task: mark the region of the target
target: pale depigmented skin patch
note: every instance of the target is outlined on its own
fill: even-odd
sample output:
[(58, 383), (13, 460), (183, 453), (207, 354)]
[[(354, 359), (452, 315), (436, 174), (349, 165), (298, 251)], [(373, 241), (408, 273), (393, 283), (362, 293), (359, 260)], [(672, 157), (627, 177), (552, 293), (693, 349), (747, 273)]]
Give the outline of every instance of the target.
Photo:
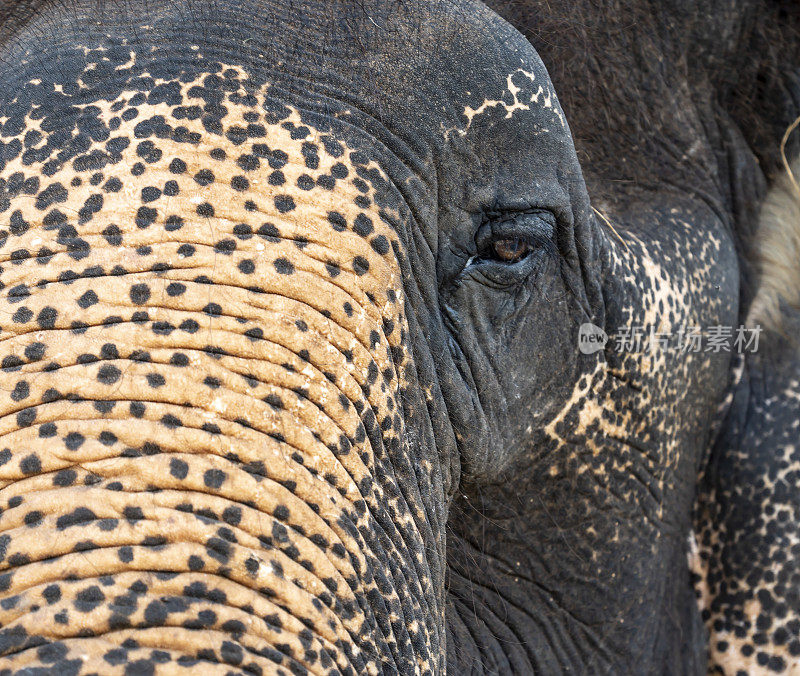
[[(3, 211), (10, 226), (0, 243), (3, 386), (0, 390), (0, 503), (2, 612), (6, 668), (24, 668), (49, 659), (31, 638), (61, 641), (51, 650), (60, 665), (80, 663), (79, 673), (119, 673), (157, 648), (163, 665), (198, 664), (209, 674), (247, 662), (267, 672), (295, 663), (315, 672), (377, 673), (411, 631), (417, 647), (428, 644), (427, 625), (415, 622), (394, 635), (405, 611), (424, 618), (419, 588), (409, 596), (378, 569), (366, 534), (393, 527), (394, 561), (409, 561), (404, 539), (414, 540), (414, 522), (400, 492), (385, 496), (374, 475), (386, 472), (386, 452), (373, 446), (376, 429), (384, 447), (400, 440), (399, 392), (403, 386), (405, 320), (391, 209), (378, 209), (374, 185), (358, 176), (378, 166), (353, 161), (353, 148), (302, 123), (299, 111), (286, 106), (271, 114), (268, 84), (254, 89), (241, 67), (220, 66), (217, 74), (150, 83), (167, 94), (155, 103), (131, 86), (112, 99), (94, 101), (89, 116), (104, 129), (80, 156), (43, 175), (52, 151), (33, 163), (21, 152), (2, 167), (3, 186), (37, 179), (37, 188), (12, 191)], [(49, 136), (30, 112), (24, 122), (25, 149), (40, 153)], [(216, 121), (200, 114), (217, 85), (224, 93), (225, 111)], [(392, 611), (378, 619), (367, 600), (377, 593)], [(123, 73), (138, 62), (133, 52), (114, 69)], [(79, 639), (86, 629), (108, 635), (102, 640)], [(415, 666), (425, 672), (429, 657), (418, 651)], [(204, 631), (203, 647), (191, 638), (198, 627)], [(380, 652), (360, 653), (359, 643)]]
[[(469, 105), (464, 108), (463, 115), (467, 120), (466, 125), (460, 128), (446, 130), (444, 134), (446, 140), (454, 130), (459, 136), (464, 136), (469, 133), (475, 121), (490, 110), (497, 109), (504, 113), (504, 119), (511, 119), (517, 111), (528, 111), (535, 107), (551, 111), (554, 118), (558, 120), (562, 128), (566, 126), (562, 111), (555, 103), (556, 97), (548, 80), (541, 83), (537, 80), (535, 73), (520, 68), (508, 75), (505, 84), (505, 88), (497, 99), (485, 99), (475, 107)], [(545, 128), (535, 129), (536, 133), (548, 132)]]

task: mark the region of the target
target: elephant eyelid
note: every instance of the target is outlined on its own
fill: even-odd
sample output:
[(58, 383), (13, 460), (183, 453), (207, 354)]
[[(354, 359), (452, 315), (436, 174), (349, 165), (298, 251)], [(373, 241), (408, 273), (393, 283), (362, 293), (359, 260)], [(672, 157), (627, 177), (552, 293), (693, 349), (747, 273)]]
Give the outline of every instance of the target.
[[(518, 211), (501, 213), (487, 213), (484, 221), (475, 234), (475, 242), (478, 260), (491, 260), (513, 266), (538, 251), (542, 251), (550, 256), (556, 256), (557, 250), (554, 239), (556, 220), (552, 212), (537, 209), (522, 212)], [(527, 254), (520, 257), (498, 256), (498, 251), (507, 252), (524, 245)], [(476, 257), (469, 260), (473, 261)]]

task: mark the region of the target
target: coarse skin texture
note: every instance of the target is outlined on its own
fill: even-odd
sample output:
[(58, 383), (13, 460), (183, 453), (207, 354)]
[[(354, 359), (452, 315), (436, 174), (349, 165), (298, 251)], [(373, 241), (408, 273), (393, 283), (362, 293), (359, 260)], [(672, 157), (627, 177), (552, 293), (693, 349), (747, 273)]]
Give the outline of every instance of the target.
[[(0, 674), (688, 673), (791, 670), (800, 656), (800, 598), (796, 593), (798, 408), (800, 373), (797, 345), (771, 327), (756, 354), (737, 361), (728, 352), (614, 348), (626, 326), (666, 335), (690, 326), (738, 326), (765, 287), (793, 327), (792, 289), (782, 288), (759, 257), (758, 210), (779, 167), (779, 138), (798, 111), (797, 12), (755, 0), (687, 8), (681, 3), (574, 3), (453, 0), (175, 0), (34, 0), (0, 5)], [(591, 321), (612, 336), (605, 349), (587, 356), (577, 350), (578, 328)], [(530, 251), (516, 261), (497, 256), (521, 243)]]

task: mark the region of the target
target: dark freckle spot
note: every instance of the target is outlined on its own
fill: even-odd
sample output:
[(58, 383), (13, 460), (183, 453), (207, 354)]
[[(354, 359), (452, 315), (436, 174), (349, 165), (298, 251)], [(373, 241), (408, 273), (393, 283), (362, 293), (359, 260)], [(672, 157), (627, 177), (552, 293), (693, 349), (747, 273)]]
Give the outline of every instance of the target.
[(294, 266), (288, 259), (284, 258), (279, 258), (274, 261), (274, 266), (276, 270), (279, 274), (288, 275), (293, 274), (294, 270)]
[(146, 376), (146, 378), (149, 386), (155, 389), (160, 387), (164, 385), (166, 381), (164, 377), (160, 374), (156, 373), (151, 373)]
[(353, 261), (353, 269), (357, 275), (361, 276), (365, 274), (369, 269), (369, 262), (365, 258), (361, 256), (357, 256)]
[(121, 375), (120, 369), (113, 365), (109, 364), (103, 364), (98, 371), (97, 380), (106, 385), (110, 385), (115, 383), (120, 379)]
[(356, 218), (354, 224), (354, 231), (361, 236), (364, 237), (371, 234), (374, 229), (371, 219), (363, 214), (359, 214)]
[(42, 595), (46, 602), (51, 605), (59, 601), (62, 595), (59, 586), (56, 584), (52, 584), (47, 586), (42, 593)]
[(202, 217), (213, 217), (215, 212), (213, 206), (208, 203), (204, 203), (197, 206), (196, 211), (197, 214)]
[(161, 419), (161, 424), (170, 429), (176, 429), (184, 426), (180, 419), (175, 416), (171, 414), (165, 414)]
[(255, 265), (253, 261), (248, 259), (239, 262), (237, 268), (244, 274), (252, 274), (255, 270)]
[(174, 158), (169, 165), (169, 169), (171, 173), (176, 174), (181, 174), (185, 172), (187, 168), (186, 163), (182, 160), (178, 158)]
[(204, 169), (197, 172), (194, 177), (194, 181), (198, 184), (202, 186), (206, 186), (212, 184), (215, 180), (214, 173), (207, 169)]
[(317, 178), (317, 185), (322, 188), (326, 190), (333, 190), (335, 186), (335, 179), (331, 177), (326, 175), (322, 175)]
[(113, 446), (117, 442), (118, 438), (112, 432), (106, 431), (102, 431), (98, 438), (101, 443), (105, 446)]
[(17, 303), (22, 301), (31, 295), (30, 289), (24, 284), (19, 284), (9, 289), (7, 297), (9, 303)]
[(137, 305), (142, 305), (148, 301), (151, 295), (149, 287), (145, 284), (141, 283), (132, 286), (130, 290), (130, 297), (132, 302)]
[(189, 359), (186, 354), (180, 353), (174, 353), (170, 359), (170, 364), (180, 367), (185, 367), (189, 365)]
[(20, 463), (20, 469), (23, 474), (29, 475), (41, 472), (41, 463), (37, 455), (31, 454), (22, 459)]
[(247, 171), (254, 171), (260, 167), (260, 162), (258, 158), (253, 155), (241, 155), (237, 160), (237, 164), (242, 170)]
[(197, 571), (202, 570), (205, 566), (205, 564), (201, 557), (195, 555), (191, 555), (188, 559), (187, 563), (190, 570), (193, 571)]
[(304, 142), (302, 145), (301, 152), (304, 158), (306, 166), (310, 169), (315, 170), (319, 168), (319, 158), (317, 146), (312, 143)]
[(124, 546), (119, 549), (118, 554), (118, 558), (124, 563), (130, 563), (133, 559), (133, 552), (132, 547), (128, 546)]
[(25, 307), (20, 307), (12, 316), (12, 321), (15, 323), (26, 323), (33, 318), (33, 312), (29, 308)]
[(297, 185), (300, 189), (308, 191), (313, 189), (315, 187), (315, 183), (314, 179), (310, 176), (306, 174), (303, 174), (297, 178)]
[(106, 228), (101, 233), (108, 243), (113, 246), (119, 246), (122, 242), (122, 233), (119, 227), (115, 224), (111, 224)]
[(37, 197), (35, 205), (37, 209), (44, 210), (46, 209), (56, 202), (63, 202), (67, 200), (68, 192), (61, 184), (56, 182), (50, 185), (40, 193)]
[(174, 477), (181, 480), (185, 479), (188, 474), (188, 464), (184, 461), (173, 457), (170, 461), (170, 474)]
[(28, 397), (30, 392), (29, 384), (25, 380), (17, 382), (11, 394), (11, 399), (16, 402), (20, 401)]
[(337, 277), (340, 273), (340, 267), (338, 263), (334, 261), (328, 261), (325, 265), (326, 269), (328, 273), (331, 277)]
[(222, 470), (214, 469), (209, 469), (204, 474), (204, 484), (208, 487), (217, 489), (223, 484), (226, 478), (226, 474)]
[(269, 242), (276, 243), (280, 240), (280, 232), (273, 224), (269, 223), (264, 223), (259, 228), (257, 232), (258, 235)]
[(108, 360), (119, 359), (120, 355), (118, 350), (115, 344), (111, 343), (106, 343), (101, 347), (100, 354), (101, 358)]
[(271, 406), (274, 410), (281, 410), (284, 408), (283, 403), (279, 396), (275, 394), (269, 394), (264, 398), (264, 402)]
[(282, 214), (287, 213), (295, 209), (295, 203), (292, 197), (288, 195), (279, 195), (274, 198), (274, 203), (277, 210)]
[(53, 388), (49, 388), (42, 394), (42, 403), (49, 403), (61, 400), (63, 397), (61, 393), (57, 389)]
[(233, 526), (237, 526), (240, 522), (242, 517), (242, 509), (236, 506), (230, 506), (225, 509), (222, 514), (223, 521)]
[(179, 187), (177, 182), (173, 180), (170, 180), (165, 183), (163, 190), (163, 194), (167, 196), (172, 197), (176, 196), (180, 193)]
[(214, 377), (210, 376), (206, 376), (203, 382), (208, 387), (212, 389), (218, 389), (221, 385), (221, 381)]
[(9, 220), (9, 229), (12, 235), (16, 236), (20, 236), (29, 230), (30, 224), (22, 218), (22, 214), (19, 210), (15, 210), (12, 214)]
[(35, 420), (37, 415), (37, 412), (35, 408), (29, 408), (19, 412), (16, 417), (17, 425), (21, 428), (25, 428), (31, 426)]
[(110, 193), (116, 193), (121, 190), (123, 185), (119, 178), (113, 177), (107, 180), (103, 188), (104, 191)]
[(248, 179), (240, 175), (236, 175), (231, 180), (231, 187), (235, 190), (241, 192), (247, 190), (250, 186)]
[(172, 297), (180, 296), (185, 292), (186, 288), (184, 284), (177, 282), (172, 282), (167, 286), (166, 291), (169, 296)]
[(36, 510), (29, 512), (25, 515), (24, 520), (25, 525), (29, 527), (34, 527), (38, 525), (43, 519), (43, 515), (41, 511)]
[(140, 162), (136, 162), (132, 167), (131, 174), (135, 176), (141, 176), (145, 171), (145, 165)]
[(76, 596), (75, 608), (81, 612), (89, 612), (99, 606), (101, 602), (105, 600), (105, 596), (104, 595), (98, 586), (94, 585), (79, 592)]
[(98, 400), (93, 403), (94, 408), (99, 412), (103, 414), (107, 414), (111, 412), (115, 407), (117, 402), (113, 401), (105, 400)]
[(145, 229), (154, 223), (158, 215), (156, 210), (150, 207), (141, 206), (137, 211), (135, 221), (138, 229)]
[(44, 307), (37, 316), (37, 322), (41, 328), (46, 329), (54, 328), (56, 319), (58, 314), (54, 307)]
[(200, 327), (197, 321), (190, 319), (188, 319), (183, 321), (179, 327), (182, 330), (188, 333), (193, 334), (199, 330)]
[(220, 316), (222, 313), (222, 309), (220, 305), (216, 303), (208, 303), (203, 309), (204, 313), (210, 316)]
[(149, 164), (156, 162), (162, 158), (162, 151), (156, 147), (152, 141), (147, 140), (140, 143), (137, 147), (137, 156), (141, 158)]
[(210, 156), (214, 159), (220, 161), (226, 159), (227, 155), (223, 149), (219, 148), (215, 148), (210, 151)]
[(143, 418), (145, 411), (145, 405), (141, 402), (130, 402), (129, 409), (132, 415), (136, 418)]
[(257, 204), (254, 201), (250, 200), (246, 200), (244, 206), (245, 210), (249, 212), (253, 212), (257, 210), (258, 208)]
[(245, 567), (247, 571), (251, 576), (255, 577), (258, 571), (260, 565), (258, 560), (254, 557), (250, 556), (245, 562)]
[(341, 232), (347, 228), (347, 224), (345, 218), (339, 213), (334, 211), (328, 212), (328, 220), (331, 224), (334, 230)]
[(280, 186), (284, 185), (286, 181), (283, 172), (279, 170), (276, 170), (271, 173), (268, 179), (268, 183), (273, 186)]
[(141, 189), (141, 198), (143, 202), (147, 203), (152, 202), (160, 198), (162, 193), (160, 189), (153, 186), (148, 186)]
[(170, 215), (165, 222), (164, 229), (169, 232), (173, 232), (178, 230), (182, 228), (184, 224), (184, 219), (177, 215)]
[(74, 451), (81, 447), (85, 441), (85, 437), (81, 434), (77, 432), (70, 432), (64, 439), (65, 445), (69, 451)]
[(379, 235), (371, 241), (371, 245), (373, 249), (377, 253), (381, 255), (385, 255), (389, 253), (390, 249), (389, 243), (387, 239), (384, 235)]
[(184, 257), (191, 257), (195, 252), (195, 246), (188, 244), (183, 244), (178, 247), (177, 252), (179, 256)]
[(215, 243), (214, 247), (215, 253), (219, 253), (225, 255), (231, 255), (233, 251), (237, 248), (236, 242), (232, 239), (226, 238)]
[(20, 358), (14, 355), (6, 355), (0, 363), (3, 371), (8, 372), (19, 371), (24, 362)]
[(39, 428), (39, 438), (50, 438), (54, 437), (57, 433), (57, 426), (53, 422), (43, 424)]
[(37, 264), (42, 265), (47, 265), (53, 257), (54, 252), (46, 247), (42, 247), (37, 253), (36, 257), (37, 259)]

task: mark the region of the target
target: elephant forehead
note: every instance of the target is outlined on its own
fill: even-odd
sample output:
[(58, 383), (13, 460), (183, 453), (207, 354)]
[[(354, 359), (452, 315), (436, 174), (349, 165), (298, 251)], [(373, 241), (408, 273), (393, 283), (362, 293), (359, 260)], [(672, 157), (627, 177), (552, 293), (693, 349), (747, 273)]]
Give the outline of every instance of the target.
[[(348, 260), (347, 273), (357, 275), (362, 291), (385, 297), (387, 289), (397, 288), (397, 264), (389, 253), (399, 242), (389, 223), (396, 212), (377, 208), (370, 174), (381, 174), (381, 169), (331, 134), (323, 134), (303, 123), (298, 109), (281, 105), (279, 114), (265, 114), (267, 85), (258, 90), (242, 87), (248, 77), (241, 69), (222, 65), (223, 78), (201, 73), (192, 81), (157, 80), (154, 89), (171, 92), (161, 100), (132, 86), (113, 99), (56, 106), (45, 115), (40, 101), (31, 101), (30, 109), (13, 124), (21, 123), (20, 134), (6, 143), (9, 148), (18, 142), (20, 151), (6, 163), (3, 172), (8, 192), (15, 195), (11, 219), (53, 230), (76, 215), (81, 234), (89, 234), (95, 225), (130, 218), (136, 223), (128, 245), (145, 244), (150, 237), (145, 231), (153, 223), (210, 246), (227, 246), (220, 238), (259, 222), (262, 232), (274, 232), (274, 240), (319, 246), (319, 254), (348, 248), (348, 242), (366, 238), (370, 245), (363, 260)], [(32, 250), (42, 243), (40, 228), (18, 228), (16, 243)], [(91, 139), (76, 153), (76, 138), (89, 128)], [(212, 95), (221, 81), (229, 90), (218, 104)], [(128, 247), (122, 255), (135, 260), (137, 253)], [(259, 252), (266, 250), (263, 241), (253, 246)], [(28, 84), (41, 84), (41, 80), (31, 79)]]

